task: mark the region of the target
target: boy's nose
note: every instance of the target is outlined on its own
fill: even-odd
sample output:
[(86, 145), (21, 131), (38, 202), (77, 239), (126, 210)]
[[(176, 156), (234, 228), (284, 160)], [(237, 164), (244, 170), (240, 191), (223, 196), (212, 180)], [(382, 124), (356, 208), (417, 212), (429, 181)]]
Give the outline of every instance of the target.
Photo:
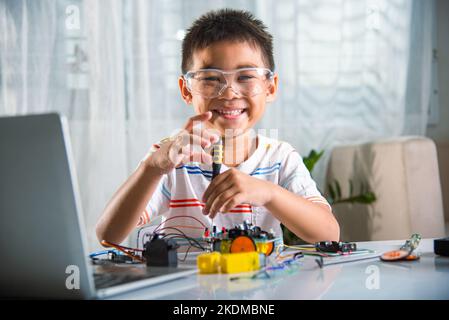
[(222, 92), (219, 96), (219, 98), (228, 99), (232, 99), (238, 97), (240, 97), (240, 93), (235, 90), (232, 86), (232, 84), (225, 87)]

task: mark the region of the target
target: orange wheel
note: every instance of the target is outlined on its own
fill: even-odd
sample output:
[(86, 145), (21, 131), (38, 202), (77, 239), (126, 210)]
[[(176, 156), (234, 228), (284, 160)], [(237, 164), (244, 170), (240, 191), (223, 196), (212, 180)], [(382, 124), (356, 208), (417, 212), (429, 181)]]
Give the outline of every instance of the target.
[(254, 243), (253, 239), (247, 236), (237, 236), (232, 242), (230, 246), (230, 252), (232, 253), (247, 252), (252, 252), (257, 251), (255, 241)]
[(266, 257), (267, 256), (271, 255), (274, 249), (274, 242), (268, 242), (267, 245), (267, 251), (265, 253)]

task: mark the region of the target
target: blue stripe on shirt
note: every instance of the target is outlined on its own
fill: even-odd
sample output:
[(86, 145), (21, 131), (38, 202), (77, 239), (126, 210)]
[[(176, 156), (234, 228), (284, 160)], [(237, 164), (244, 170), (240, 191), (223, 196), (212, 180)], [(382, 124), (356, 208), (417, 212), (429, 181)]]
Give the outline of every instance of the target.
[(204, 170), (197, 166), (186, 166), (184, 165), (175, 169), (183, 169), (185, 168), (188, 174), (201, 174), (207, 178), (211, 178), (212, 176), (212, 171)]
[(276, 163), (272, 165), (273, 166), (258, 168), (253, 171), (253, 173), (254, 173), (262, 171), (270, 170), (276, 167), (280, 167), (281, 163), (279, 162)]
[(211, 174), (212, 174), (212, 171), (204, 170), (203, 171), (200, 167), (196, 166), (188, 166), (184, 165), (180, 167), (175, 168), (177, 169), (181, 169), (186, 168), (188, 171), (193, 170), (198, 170), (204, 173)]
[[(204, 170), (197, 166), (186, 166), (184, 165), (175, 169), (183, 169), (185, 168), (188, 174), (201, 174), (207, 178), (211, 178), (212, 176), (212, 171)], [(280, 168), (281, 163), (279, 162), (273, 165), (268, 167), (258, 168), (253, 171), (250, 175), (267, 175), (279, 170)]]
[(258, 168), (251, 173), (250, 175), (264, 175), (273, 173), (274, 171), (278, 171), (280, 168), (281, 163), (279, 162), (269, 167), (259, 168)]
[(170, 200), (171, 198), (171, 194), (163, 184), (161, 190), (163, 195)]

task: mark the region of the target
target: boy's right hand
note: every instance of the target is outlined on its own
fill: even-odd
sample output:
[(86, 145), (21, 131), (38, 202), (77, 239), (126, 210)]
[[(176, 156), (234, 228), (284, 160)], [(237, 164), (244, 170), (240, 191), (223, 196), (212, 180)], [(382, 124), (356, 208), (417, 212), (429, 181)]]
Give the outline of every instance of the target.
[(205, 128), (201, 124), (212, 118), (212, 112), (209, 111), (192, 117), (187, 122), (182, 131), (168, 140), (168, 141), (161, 144), (159, 149), (147, 157), (143, 162), (149, 166), (156, 169), (162, 174), (166, 174), (181, 164), (193, 161), (210, 164), (212, 163), (212, 156), (204, 150), (211, 147), (211, 145), (219, 141), (219, 137), (218, 132), (213, 132), (213, 130)]

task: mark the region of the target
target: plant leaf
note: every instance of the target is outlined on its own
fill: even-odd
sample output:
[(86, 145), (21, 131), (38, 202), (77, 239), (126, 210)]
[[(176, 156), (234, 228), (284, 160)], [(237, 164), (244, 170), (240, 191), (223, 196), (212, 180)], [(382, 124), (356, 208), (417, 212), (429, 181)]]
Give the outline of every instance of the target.
[(335, 192), (332, 186), (332, 184), (329, 184), (328, 187), (331, 198), (331, 200), (334, 200), (335, 198)]
[(324, 150), (318, 153), (313, 149), (312, 149), (307, 157), (303, 157), (303, 161), (306, 167), (309, 171), (311, 173), (315, 165), (319, 160), (320, 159), (324, 152)]
[(336, 191), (338, 199), (339, 198), (341, 198), (341, 188), (339, 183), (336, 179), (335, 181)]

